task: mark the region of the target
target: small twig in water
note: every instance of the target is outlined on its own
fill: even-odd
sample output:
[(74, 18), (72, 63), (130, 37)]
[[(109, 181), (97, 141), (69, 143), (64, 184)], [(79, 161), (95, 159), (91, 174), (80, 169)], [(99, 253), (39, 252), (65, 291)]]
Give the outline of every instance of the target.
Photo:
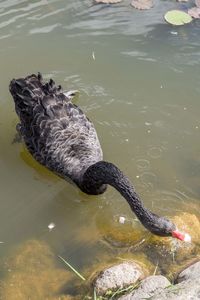
[(157, 263), (155, 267), (155, 269), (153, 275), (156, 275), (157, 270), (158, 266), (158, 260)]
[(80, 273), (67, 262), (63, 257), (59, 256), (58, 257), (73, 271), (79, 278), (81, 278), (84, 282), (86, 280)]
[(94, 290), (94, 300), (97, 300), (97, 297), (95, 287)]

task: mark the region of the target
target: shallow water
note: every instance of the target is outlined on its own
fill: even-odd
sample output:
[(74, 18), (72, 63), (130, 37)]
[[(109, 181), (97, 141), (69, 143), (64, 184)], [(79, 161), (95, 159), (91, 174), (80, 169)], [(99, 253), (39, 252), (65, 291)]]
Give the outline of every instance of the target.
[[(13, 143), (17, 119), (14, 109), (13, 102), (8, 90), (9, 80), (39, 71), (47, 78), (51, 77), (65, 88), (78, 89), (80, 94), (77, 104), (81, 106), (95, 125), (104, 151), (104, 158), (117, 164), (130, 178), (144, 201), (146, 206), (161, 214), (171, 216), (186, 210), (197, 215), (199, 206), (200, 188), (199, 189), (200, 167), (199, 153), (200, 149), (199, 134), (200, 130), (199, 111), (200, 107), (199, 66), (200, 62), (199, 47), (200, 24), (198, 21), (181, 28), (172, 27), (164, 23), (163, 16), (167, 9), (180, 5), (169, 1), (157, 1), (153, 10), (141, 12), (131, 8), (128, 1), (115, 5), (94, 5), (91, 0), (59, 0), (25, 1), (5, 0), (0, 2), (0, 60), (1, 64), (0, 97), (0, 179), (1, 196), (0, 204), (0, 252), (2, 259), (19, 244), (30, 239), (45, 240), (52, 248), (55, 254), (61, 254), (81, 271), (101, 257), (111, 258), (116, 255), (117, 242), (105, 240), (106, 230), (110, 230), (120, 215), (132, 221), (129, 229), (134, 230), (135, 226), (141, 230), (141, 239), (148, 235), (135, 220), (127, 204), (117, 192), (110, 188), (104, 195), (97, 197), (90, 197), (82, 193), (75, 187), (65, 182), (48, 171), (33, 160), (22, 143)], [(49, 232), (48, 225), (52, 222), (56, 224), (55, 228)]]

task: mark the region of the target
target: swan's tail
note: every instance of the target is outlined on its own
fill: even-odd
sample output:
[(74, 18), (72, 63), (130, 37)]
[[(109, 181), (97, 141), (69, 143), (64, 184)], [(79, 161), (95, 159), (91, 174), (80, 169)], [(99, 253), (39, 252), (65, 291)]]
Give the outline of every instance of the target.
[(62, 94), (63, 95), (61, 92), (61, 86), (56, 86), (54, 81), (50, 78), (49, 82), (43, 82), (42, 76), (39, 72), (38, 75), (33, 74), (28, 76), (24, 78), (20, 78), (16, 80), (14, 78), (10, 83), (10, 84), (9, 88), (15, 102), (16, 110), (19, 116), (19, 114), (23, 111), (27, 113), (35, 107), (38, 102), (42, 102), (45, 96)]

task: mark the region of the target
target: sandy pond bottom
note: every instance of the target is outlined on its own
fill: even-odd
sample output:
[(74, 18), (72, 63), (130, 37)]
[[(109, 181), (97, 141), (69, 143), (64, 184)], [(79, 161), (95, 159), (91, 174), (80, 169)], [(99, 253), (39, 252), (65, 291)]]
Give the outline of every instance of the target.
[[(151, 236), (145, 241), (136, 247), (130, 246), (118, 249), (118, 255), (112, 258), (108, 257), (99, 257), (99, 263), (96, 263), (81, 271), (84, 276), (88, 279), (84, 282), (77, 278), (73, 272), (60, 262), (58, 257), (51, 249), (46, 242), (38, 240), (30, 240), (17, 247), (2, 263), (2, 269), (4, 274), (1, 283), (1, 299), (8, 300), (45, 300), (43, 299), (56, 300), (83, 299), (87, 295), (92, 294), (91, 282), (98, 272), (120, 261), (129, 260), (134, 260), (142, 267), (146, 275), (157, 274), (164, 274), (173, 280), (173, 278), (182, 268), (190, 263), (199, 256), (200, 225), (199, 219), (194, 214), (184, 213), (174, 217), (174, 220), (181, 230), (187, 231), (192, 237), (192, 244), (187, 244), (168, 238), (162, 238)], [(117, 240), (121, 238), (121, 234), (119, 231), (112, 238)]]
[(63, 299), (70, 299), (68, 296), (62, 295), (62, 290), (67, 282), (71, 277), (71, 273), (63, 268), (56, 265), (56, 257), (46, 243), (36, 240), (30, 240), (23, 244), (16, 250), (15, 254), (10, 256), (8, 260), (4, 262), (5, 278), (1, 283), (1, 295), (2, 299), (11, 299), (15, 300), (28, 299), (49, 299), (54, 300)]

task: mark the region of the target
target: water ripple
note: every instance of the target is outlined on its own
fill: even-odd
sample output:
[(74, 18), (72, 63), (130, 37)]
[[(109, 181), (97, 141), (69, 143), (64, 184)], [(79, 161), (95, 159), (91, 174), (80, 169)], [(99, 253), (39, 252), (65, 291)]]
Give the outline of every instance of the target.
[(160, 158), (162, 155), (163, 149), (162, 151), (161, 147), (151, 147), (147, 152), (148, 155), (152, 158), (157, 159), (155, 158)]
[(6, 27), (11, 24), (16, 22), (17, 20), (22, 18), (28, 15), (28, 13), (24, 14), (18, 15), (14, 17), (12, 17), (12, 18), (1, 23), (0, 24), (0, 28)]
[(150, 161), (146, 159), (138, 159), (136, 162), (136, 164), (138, 171), (145, 171), (150, 169)]
[(30, 17), (28, 18), (31, 20), (41, 20), (45, 19), (54, 15), (56, 15), (60, 13), (65, 11), (66, 10), (65, 8), (61, 8), (61, 9), (54, 10), (49, 12), (45, 14), (41, 14)]
[(59, 22), (58, 24), (55, 24), (47, 26), (36, 28), (33, 29), (29, 31), (30, 34), (43, 33), (48, 33), (52, 31), (56, 28), (60, 26)]

